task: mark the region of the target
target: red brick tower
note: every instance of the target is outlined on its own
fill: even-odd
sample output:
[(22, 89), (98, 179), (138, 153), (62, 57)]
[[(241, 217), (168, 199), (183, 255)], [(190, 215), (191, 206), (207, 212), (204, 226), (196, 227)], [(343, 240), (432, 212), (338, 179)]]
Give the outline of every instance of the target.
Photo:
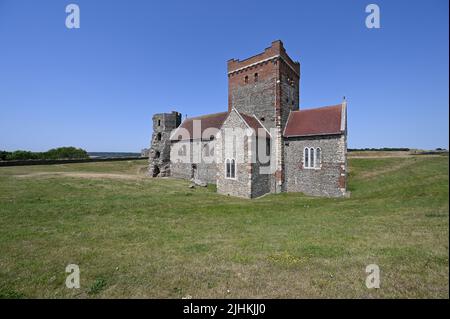
[(277, 40), (261, 53), (241, 61), (232, 59), (227, 62), (228, 80), (228, 111), (234, 108), (240, 112), (255, 116), (269, 129), (275, 129), (276, 132), (273, 137), (276, 155), (275, 192), (281, 192), (284, 180), (283, 171), (284, 166), (282, 133), (287, 121), (290, 111), (299, 109), (299, 92), (300, 66), (299, 62), (294, 62), (287, 54), (281, 41)]
[(287, 54), (281, 41), (273, 41), (271, 46), (267, 48), (261, 53), (241, 61), (233, 59), (228, 61), (228, 107), (229, 111), (234, 108), (241, 112), (251, 115), (255, 114), (263, 123), (268, 128), (274, 127), (280, 124), (284, 129), (290, 110), (299, 110), (299, 90), (300, 68), (299, 62), (294, 62)]

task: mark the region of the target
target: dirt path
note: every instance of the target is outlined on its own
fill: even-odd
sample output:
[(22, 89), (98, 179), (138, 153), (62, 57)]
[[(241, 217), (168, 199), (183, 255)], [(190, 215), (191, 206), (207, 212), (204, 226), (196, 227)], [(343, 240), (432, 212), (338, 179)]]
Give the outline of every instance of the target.
[(415, 165), (420, 162), (424, 160), (424, 158), (420, 158), (422, 159), (413, 160), (409, 160), (403, 161), (394, 165), (387, 167), (383, 169), (379, 169), (374, 171), (366, 172), (359, 175), (360, 178), (371, 178), (379, 176), (387, 173), (394, 172), (403, 168)]

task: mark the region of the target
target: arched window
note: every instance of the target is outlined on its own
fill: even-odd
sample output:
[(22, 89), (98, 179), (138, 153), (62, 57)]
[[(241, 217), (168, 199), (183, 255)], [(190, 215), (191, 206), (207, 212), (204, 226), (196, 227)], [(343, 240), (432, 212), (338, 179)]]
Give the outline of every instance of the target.
[(254, 76), (254, 82), (258, 82), (258, 73), (255, 73)]
[(302, 167), (309, 169), (320, 169), (321, 167), (321, 163), (322, 159), (321, 158), (321, 148), (310, 148), (306, 147), (305, 149), (304, 147), (304, 166)]
[(161, 141), (161, 133), (157, 133), (156, 138), (157, 141)]
[(235, 178), (236, 170), (236, 164), (234, 159), (232, 159), (231, 162), (231, 178)]
[(248, 76), (245, 76), (244, 81), (247, 85), (248, 82)]
[(304, 168), (309, 168), (309, 148), (305, 148), (304, 151)]
[(236, 175), (236, 163), (234, 159), (226, 159), (226, 172), (225, 177), (228, 179), (235, 179)]
[(154, 155), (154, 158), (157, 159), (160, 157), (160, 152), (158, 151), (156, 151)]
[(320, 168), (321, 164), (321, 150), (320, 148), (316, 148), (316, 154), (315, 158), (316, 156), (315, 168)]

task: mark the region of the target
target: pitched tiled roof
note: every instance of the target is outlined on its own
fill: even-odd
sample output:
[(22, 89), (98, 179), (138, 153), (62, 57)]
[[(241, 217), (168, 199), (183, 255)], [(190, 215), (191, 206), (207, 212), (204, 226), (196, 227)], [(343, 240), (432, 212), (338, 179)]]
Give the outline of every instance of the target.
[(250, 128), (253, 129), (256, 135), (257, 136), (259, 136), (263, 131), (265, 136), (269, 137), (268, 136), (266, 128), (259, 122), (255, 116), (252, 116), (244, 113), (238, 112)]
[[(171, 135), (171, 140), (180, 140), (193, 139), (194, 135), (193, 126), (194, 120), (198, 120), (201, 121), (201, 135), (207, 128), (215, 128), (220, 129), (222, 125), (228, 114), (228, 112), (220, 112), (222, 113), (209, 114), (197, 117), (189, 118), (185, 119), (176, 131)], [(180, 127), (186, 129), (190, 136), (180, 136), (179, 131)], [(199, 138), (198, 136), (194, 138)]]
[(343, 126), (341, 125), (343, 109), (343, 104), (337, 105), (290, 112), (288, 120), (285, 128), (284, 135), (286, 137), (302, 136), (325, 135), (339, 134), (343, 133)]

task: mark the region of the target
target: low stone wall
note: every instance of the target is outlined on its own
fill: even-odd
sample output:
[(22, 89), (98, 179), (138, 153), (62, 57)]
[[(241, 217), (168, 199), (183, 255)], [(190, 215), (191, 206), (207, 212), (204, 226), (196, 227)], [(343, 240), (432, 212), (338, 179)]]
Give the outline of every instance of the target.
[(50, 160), (20, 160), (4, 161), (0, 161), (0, 167), (13, 166), (41, 165), (51, 165), (60, 164), (79, 163), (100, 162), (117, 161), (140, 160), (148, 160), (148, 157), (116, 157), (114, 158), (100, 158), (78, 159), (72, 159)]

